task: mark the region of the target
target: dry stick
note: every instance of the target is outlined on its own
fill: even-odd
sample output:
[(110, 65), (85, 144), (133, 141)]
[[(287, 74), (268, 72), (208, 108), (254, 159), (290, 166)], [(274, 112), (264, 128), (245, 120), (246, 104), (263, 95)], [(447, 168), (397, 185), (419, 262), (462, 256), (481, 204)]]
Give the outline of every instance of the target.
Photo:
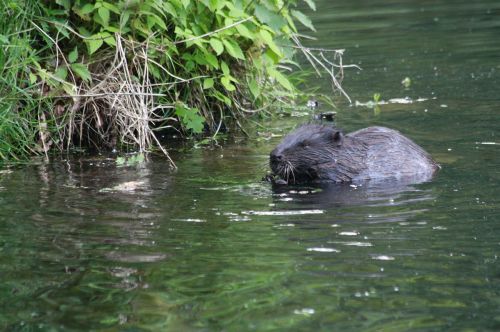
[[(63, 52), (62, 51), (59, 47), (56, 41), (42, 29), (35, 23), (34, 22), (30, 20), (30, 23), (35, 26), (37, 30), (38, 30), (49, 39), (53, 42), (55, 46), (58, 53), (60, 53), (63, 60), (67, 67), (70, 68), (70, 66), (65, 57)], [(70, 73), (72, 77), (74, 85), (76, 86), (76, 80), (71, 70), (70, 69)]]
[[(334, 69), (333, 65), (331, 71), (328, 71), (333, 79), (332, 82), (334, 83), (336, 88), (348, 99), (350, 103), (352, 102), (350, 98), (341, 86), (334, 74), (333, 67)], [(320, 53), (320, 54), (327, 63), (331, 63), (324, 57), (323, 53)], [(341, 68), (342, 78), (343, 76), (343, 67), (339, 67)], [(325, 70), (327, 70), (326, 66), (324, 66), (325, 68)]]

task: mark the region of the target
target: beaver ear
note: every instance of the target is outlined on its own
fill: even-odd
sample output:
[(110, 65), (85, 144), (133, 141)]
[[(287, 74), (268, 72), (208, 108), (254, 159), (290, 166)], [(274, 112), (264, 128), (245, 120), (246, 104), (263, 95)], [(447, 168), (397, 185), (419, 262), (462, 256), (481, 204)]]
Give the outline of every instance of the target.
[(337, 145), (338, 146), (342, 145), (344, 136), (341, 131), (335, 131), (332, 136), (333, 140)]

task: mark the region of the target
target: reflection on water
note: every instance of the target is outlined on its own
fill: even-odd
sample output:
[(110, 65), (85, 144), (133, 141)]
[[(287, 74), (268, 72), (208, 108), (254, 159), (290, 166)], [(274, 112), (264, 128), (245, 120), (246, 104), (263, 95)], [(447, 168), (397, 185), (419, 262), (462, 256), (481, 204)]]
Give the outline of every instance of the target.
[[(500, 4), (495, 1), (317, 1), (318, 11), (313, 16), (323, 47), (347, 47), (346, 57), (364, 68), (345, 78), (345, 87), (355, 101), (368, 102), (377, 91), (385, 100), (408, 97), (422, 102), (381, 104), (379, 112), (367, 107), (340, 105), (337, 118), (346, 131), (377, 124), (397, 129), (427, 149), (444, 167), (432, 181), (415, 185), (393, 184), (274, 187), (261, 181), (268, 154), (280, 138), (265, 142), (248, 141), (213, 149), (196, 149), (175, 157), (179, 171), (168, 170), (167, 161), (156, 156), (138, 166), (118, 167), (113, 158), (101, 157), (65, 159), (0, 171), (0, 329), (9, 331), (84, 330), (189, 331), (209, 330), (254, 331), (412, 331), (447, 330), (494, 331), (500, 329), (499, 201), (499, 100), (496, 88), (499, 84), (498, 41)], [(294, 120), (278, 120), (270, 126), (286, 132)], [(413, 81), (409, 89), (400, 83), (407, 76)]]

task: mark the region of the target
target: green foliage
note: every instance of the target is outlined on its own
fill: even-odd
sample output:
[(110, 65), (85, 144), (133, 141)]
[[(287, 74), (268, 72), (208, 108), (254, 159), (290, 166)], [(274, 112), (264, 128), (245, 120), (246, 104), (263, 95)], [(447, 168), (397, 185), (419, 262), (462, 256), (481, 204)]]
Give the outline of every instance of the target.
[(145, 160), (144, 154), (142, 153), (138, 153), (127, 157), (117, 157), (116, 160), (116, 165), (119, 166), (136, 166), (143, 163)]
[[(107, 69), (112, 76), (115, 55), (126, 45), (125, 54), (128, 59), (130, 79), (139, 84), (144, 81), (144, 74), (133, 65), (147, 59), (147, 81), (156, 97), (151, 117), (162, 118), (167, 122), (176, 117), (184, 133), (200, 133), (206, 130), (215, 131), (221, 119), (236, 119), (241, 116), (243, 108), (260, 107), (279, 98), (293, 98), (296, 92), (295, 86), (279, 68), (279, 64), (290, 61), (293, 54), (286, 46), (291, 44), (291, 34), (297, 32), (294, 19), (314, 31), (311, 21), (297, 9), (297, 0), (170, 0), (166, 1), (152, 0), (86, 0), (26, 1), (0, 0), (2, 11), (0, 26), (0, 43), (6, 52), (0, 54), (0, 70), (8, 73), (3, 75), (0, 88), (7, 88), (9, 101), (2, 100), (3, 110), (0, 117), (5, 120), (1, 128), (13, 123), (20, 125), (10, 134), (23, 133), (25, 139), (34, 142), (41, 134), (29, 123), (41, 121), (39, 117), (25, 119), (22, 110), (39, 105), (41, 97), (51, 105), (43, 114), (52, 136), (60, 136), (59, 140), (52, 139), (53, 146), (63, 147), (71, 138), (61, 134), (71, 128), (109, 125), (114, 116), (105, 109), (113, 107), (108, 99), (92, 99), (92, 103), (104, 109), (103, 114), (111, 114), (108, 118), (97, 115), (91, 120), (73, 113), (83, 111), (84, 100), (75, 105), (75, 95), (84, 95), (103, 80)], [(306, 0), (307, 5), (315, 11), (314, 1)], [(80, 127), (71, 122), (81, 118)], [(92, 127), (86, 132), (97, 132)], [(63, 112), (51, 111), (57, 108)], [(86, 136), (80, 133), (81, 140)]]

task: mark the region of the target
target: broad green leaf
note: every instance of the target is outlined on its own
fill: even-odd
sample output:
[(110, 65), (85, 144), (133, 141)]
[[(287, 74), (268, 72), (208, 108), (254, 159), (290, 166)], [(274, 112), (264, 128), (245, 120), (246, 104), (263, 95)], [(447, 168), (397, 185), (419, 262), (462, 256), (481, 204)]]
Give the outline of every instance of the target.
[(293, 91), (294, 89), (293, 85), (292, 85), (286, 77), (280, 72), (274, 69), (268, 68), (268, 73), (271, 77), (275, 78), (277, 82), (281, 84), (284, 88), (290, 91)]
[(291, 10), (292, 15), (296, 18), (305, 26), (313, 31), (316, 31), (310, 19), (305, 15), (302, 12), (294, 10)]
[(203, 130), (205, 119), (199, 114), (199, 110), (196, 108), (189, 108), (181, 104), (177, 104), (175, 107), (175, 113), (179, 118), (181, 122), (186, 128), (191, 130), (195, 133), (201, 133)]
[(68, 60), (70, 63), (74, 63), (77, 60), (78, 56), (78, 48), (76, 45), (75, 47), (68, 55)]
[(178, 16), (177, 12), (175, 8), (171, 3), (163, 1), (163, 9), (173, 17), (177, 17)]
[(212, 96), (219, 100), (219, 101), (224, 102), (227, 106), (231, 107), (232, 106), (232, 102), (231, 99), (224, 95), (218, 91), (215, 91), (215, 92)]
[(255, 7), (255, 15), (259, 21), (267, 25), (272, 29), (276, 31), (280, 30), (284, 26), (286, 26), (286, 21), (284, 17), (270, 10), (266, 6), (256, 4)]
[(222, 76), (220, 80), (222, 84), (225, 88), (228, 91), (232, 91), (236, 90), (235, 86), (231, 83), (231, 81), (230, 77), (226, 76)]
[(98, 10), (98, 14), (102, 21), (104, 27), (106, 27), (109, 25), (110, 13), (109, 9), (108, 9), (105, 7), (99, 7)]
[(240, 24), (236, 26), (236, 28), (239, 34), (244, 37), (249, 39), (253, 40), (255, 36), (244, 24)]
[(219, 64), (216, 56), (211, 53), (206, 52), (205, 55), (206, 60), (213, 68), (217, 69), (219, 68)]
[(103, 32), (100, 34), (103, 39), (104, 42), (108, 45), (114, 47), (116, 46), (116, 41), (114, 36), (107, 32)]
[(95, 9), (94, 4), (88, 4), (90, 3), (86, 4), (82, 7), (81, 8), (79, 12), (81, 15), (85, 15), (91, 13)]
[(71, 63), (71, 68), (73, 71), (75, 73), (81, 78), (85, 81), (90, 81), (91, 79), (91, 75), (87, 67), (84, 65), (80, 63), (73, 63), (72, 65)]
[(304, 0), (310, 8), (311, 9), (314, 11), (316, 11), (316, 6), (314, 0)]
[(97, 51), (102, 45), (103, 44), (103, 40), (100, 34), (96, 34), (92, 36), (85, 40), (86, 44), (87, 44), (88, 50), (89, 55), (91, 55)]
[(231, 40), (225, 39), (222, 40), (222, 41), (226, 50), (227, 50), (230, 55), (237, 59), (239, 59), (244, 60), (245, 58), (243, 53), (241, 49), (237, 43)]
[(203, 88), (204, 90), (212, 88), (214, 85), (214, 79), (212, 78), (206, 78), (203, 82)]
[(104, 7), (118, 15), (120, 15), (120, 9), (113, 4), (106, 2), (104, 2), (102, 3), (103, 7)]
[(224, 75), (228, 76), (230, 75), (230, 71), (229, 67), (226, 63), (226, 62), (221, 60), (221, 69)]
[(67, 77), (67, 68), (65, 67), (60, 67), (55, 71), (54, 76), (55, 76), (61, 80), (65, 80)]
[(224, 50), (224, 47), (221, 41), (215, 38), (211, 38), (209, 41), (210, 44), (212, 48), (213, 48), (217, 55), (221, 55)]
[(275, 43), (271, 34), (271, 33), (264, 29), (259, 30), (259, 34), (263, 40), (275, 54), (281, 57), (283, 56), (281, 51), (277, 45)]
[(126, 10), (121, 14), (120, 21), (120, 29), (122, 29), (122, 31), (127, 24), (129, 20), (131, 13), (131, 11), (130, 10)]

